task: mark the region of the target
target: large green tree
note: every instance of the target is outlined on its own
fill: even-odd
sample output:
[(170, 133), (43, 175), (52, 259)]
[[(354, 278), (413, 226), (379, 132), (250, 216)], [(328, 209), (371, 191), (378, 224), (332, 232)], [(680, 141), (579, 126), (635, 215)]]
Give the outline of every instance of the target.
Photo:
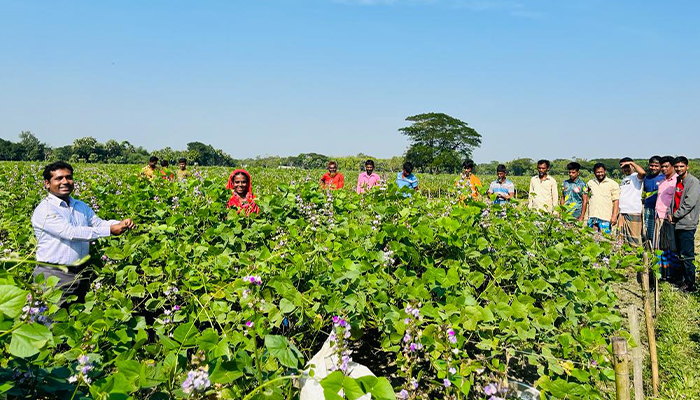
[(413, 122), (410, 126), (398, 129), (401, 133), (409, 137), (411, 144), (406, 154), (406, 159), (414, 164), (419, 169), (434, 172), (446, 171), (451, 172), (459, 170), (462, 160), (470, 158), (474, 149), (479, 147), (481, 143), (481, 135), (474, 129), (469, 127), (467, 123), (443, 113), (427, 113), (407, 117), (406, 121)]

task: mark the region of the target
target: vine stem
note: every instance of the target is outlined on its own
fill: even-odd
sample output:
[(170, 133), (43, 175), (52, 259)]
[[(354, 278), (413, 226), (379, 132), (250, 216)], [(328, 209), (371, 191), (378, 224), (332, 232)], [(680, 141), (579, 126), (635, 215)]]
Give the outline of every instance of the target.
[(289, 375), (291, 376), (286, 376), (273, 379), (262, 384), (257, 387), (242, 399), (245, 400), (249, 400), (255, 394), (261, 390), (265, 387), (277, 382), (285, 380), (298, 378), (301, 376), (299, 375)]

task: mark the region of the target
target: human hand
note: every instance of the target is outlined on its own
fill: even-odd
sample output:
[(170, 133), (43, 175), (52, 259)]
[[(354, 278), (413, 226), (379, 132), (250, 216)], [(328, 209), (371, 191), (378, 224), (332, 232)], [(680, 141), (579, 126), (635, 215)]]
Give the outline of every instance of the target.
[(135, 225), (131, 219), (126, 219), (116, 224), (110, 226), (110, 233), (113, 235), (118, 235), (122, 234), (125, 230), (131, 229), (135, 227)]

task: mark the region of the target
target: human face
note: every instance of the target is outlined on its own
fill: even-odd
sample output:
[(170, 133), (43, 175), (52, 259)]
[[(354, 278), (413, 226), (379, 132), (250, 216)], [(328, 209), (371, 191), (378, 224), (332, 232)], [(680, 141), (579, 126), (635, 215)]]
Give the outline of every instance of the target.
[(49, 191), (50, 193), (63, 200), (67, 201), (74, 188), (74, 180), (71, 171), (67, 169), (59, 169), (51, 172), (51, 178), (49, 181), (45, 181), (45, 186)]
[(181, 170), (185, 170), (186, 168), (186, 163), (182, 162), (179, 163), (179, 167)]
[(466, 176), (470, 176), (472, 173), (473, 169), (471, 167), (467, 167), (463, 169), (463, 174)]
[(579, 178), (580, 172), (581, 171), (573, 169), (568, 171), (569, 176), (572, 181), (576, 181)]
[(247, 177), (243, 174), (239, 174), (234, 176), (233, 183), (234, 191), (239, 197), (243, 197), (247, 195), (248, 187), (248, 181)]
[(537, 168), (539, 177), (542, 178), (546, 176), (547, 174), (548, 169), (547, 164), (543, 164), (538, 164)]
[(504, 181), (506, 176), (506, 172), (502, 171), (498, 171), (497, 173), (497, 177), (500, 182)]
[(600, 167), (596, 169), (595, 169), (594, 173), (598, 181), (601, 182), (606, 178), (606, 172), (605, 168)]
[(148, 164), (151, 169), (155, 169), (156, 167), (156, 162), (154, 161), (149, 161), (149, 163)]
[(632, 173), (632, 168), (630, 164), (628, 163), (622, 163), (624, 164), (620, 164), (621, 169), (623, 173), (625, 176), (633, 174)]
[(661, 168), (661, 166), (659, 162), (654, 161), (649, 163), (648, 168), (651, 175), (657, 175), (659, 172)]
[(337, 173), (337, 165), (335, 164), (330, 164), (328, 167), (328, 171), (331, 176), (334, 177)]
[(667, 177), (671, 177), (669, 176), (673, 175), (674, 171), (673, 167), (670, 162), (663, 162), (665, 163), (661, 164), (661, 173), (665, 175)]
[(374, 170), (374, 166), (371, 164), (365, 164), (365, 168), (367, 175), (371, 175), (372, 174)]
[(677, 162), (679, 163), (674, 164), (674, 169), (676, 173), (680, 178), (684, 178), (687, 172), (687, 164), (681, 162)]

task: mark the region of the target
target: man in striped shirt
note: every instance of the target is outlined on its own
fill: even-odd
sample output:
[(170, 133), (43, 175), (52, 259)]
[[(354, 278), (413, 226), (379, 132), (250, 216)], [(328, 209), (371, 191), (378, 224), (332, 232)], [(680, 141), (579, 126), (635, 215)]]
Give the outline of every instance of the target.
[(73, 169), (67, 162), (59, 161), (46, 166), (43, 173), (46, 188), (49, 193), (36, 208), (31, 219), (37, 242), (36, 258), (38, 262), (43, 263), (68, 266), (67, 272), (49, 265), (38, 265), (34, 271), (34, 277), (43, 274), (45, 279), (55, 275), (59, 280), (57, 285), (63, 292), (65, 298), (73, 294), (83, 297), (89, 286), (89, 279), (81, 266), (74, 265), (89, 254), (89, 245), (91, 240), (112, 235), (118, 235), (135, 226), (131, 218), (121, 221), (111, 220), (107, 221), (100, 219), (88, 205), (70, 196), (74, 188)]

